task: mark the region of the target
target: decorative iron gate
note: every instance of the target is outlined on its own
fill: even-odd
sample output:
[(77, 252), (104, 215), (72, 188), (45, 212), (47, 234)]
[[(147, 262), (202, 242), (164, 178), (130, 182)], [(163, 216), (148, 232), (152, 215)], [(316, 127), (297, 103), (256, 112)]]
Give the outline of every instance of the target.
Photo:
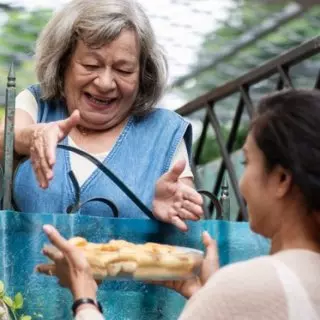
[[(278, 75), (277, 85), (273, 90), (280, 90), (284, 88), (292, 88), (293, 86), (289, 73), (291, 68), (301, 62), (320, 53), (320, 35), (287, 52), (271, 60), (233, 81), (227, 83), (191, 101), (176, 111), (183, 116), (189, 116), (201, 110), (205, 111), (205, 116), (202, 131), (193, 159), (193, 167), (198, 168), (200, 156), (203, 150), (204, 142), (210, 125), (214, 130), (221, 154), (223, 160), (218, 171), (216, 182), (213, 189), (213, 193), (217, 196), (221, 186), (226, 169), (228, 172), (231, 184), (234, 191), (239, 208), (238, 220), (247, 220), (247, 213), (245, 204), (240, 194), (234, 166), (231, 161), (230, 154), (236, 139), (242, 115), (246, 112), (251, 119), (255, 108), (251, 98), (250, 88), (254, 85), (273, 76)], [(215, 104), (220, 101), (225, 99), (238, 92), (240, 96), (233, 119), (231, 129), (227, 141), (224, 141), (221, 129), (215, 109)], [(318, 75), (314, 85), (315, 88), (320, 88), (320, 73), (318, 70)], [(212, 212), (211, 204), (208, 211)], [(195, 175), (198, 173), (194, 170)]]
[[(254, 104), (251, 97), (250, 90), (254, 85), (277, 74), (278, 78), (277, 84), (274, 90), (293, 87), (289, 73), (291, 68), (300, 62), (320, 53), (320, 36), (318, 36), (268, 62), (235, 80), (227, 83), (196, 99), (188, 103), (177, 110), (182, 116), (189, 116), (200, 110), (205, 111), (205, 115), (202, 132), (194, 156), (192, 165), (195, 169), (199, 164), (199, 160), (207, 133), (210, 126), (214, 129), (215, 134), (223, 160), (218, 171), (216, 182), (213, 189), (213, 194), (217, 197), (222, 185), (223, 177), (227, 170), (235, 195), (239, 208), (238, 220), (247, 220), (247, 213), (245, 204), (239, 191), (237, 178), (235, 173), (235, 169), (230, 156), (238, 131), (241, 118), (246, 111), (251, 119), (254, 113)], [(11, 209), (11, 203), (12, 182), (14, 151), (14, 124), (15, 102), (15, 76), (13, 64), (9, 71), (6, 94), (6, 107), (5, 130), (3, 161), (2, 165), (3, 169), (2, 176), (2, 209)], [(215, 104), (220, 101), (225, 99), (238, 92), (240, 96), (233, 119), (231, 129), (227, 141), (224, 141), (220, 125), (215, 109)], [(231, 212), (225, 212), (229, 206), (228, 192), (226, 184), (224, 184), (220, 201), (222, 208), (225, 208), (218, 217), (228, 219)], [(319, 70), (314, 87), (320, 89), (320, 73)], [(214, 203), (212, 201), (206, 211), (209, 212), (206, 217), (210, 218), (210, 212), (213, 210)], [(197, 179), (196, 169), (194, 170), (195, 175)]]

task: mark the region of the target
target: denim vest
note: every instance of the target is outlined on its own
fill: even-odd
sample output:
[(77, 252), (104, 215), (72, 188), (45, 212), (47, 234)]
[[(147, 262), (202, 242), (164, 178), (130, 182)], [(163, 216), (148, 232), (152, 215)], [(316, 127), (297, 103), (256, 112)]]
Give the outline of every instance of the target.
[[(190, 159), (192, 134), (191, 125), (176, 113), (165, 109), (157, 108), (144, 117), (131, 116), (119, 137), (103, 163), (126, 184), (147, 207), (151, 209), (154, 195), (156, 180), (169, 169), (172, 159), (179, 143), (184, 137)], [(54, 176), (46, 190), (41, 189), (38, 184), (29, 159), (22, 162), (17, 168), (14, 179), (13, 194), (13, 200), (19, 210), (25, 212), (66, 213), (67, 208), (74, 203), (76, 199), (74, 186), (69, 176), (71, 170), (69, 151), (57, 149), (56, 156), (56, 162), (53, 170)], [(80, 201), (84, 202), (92, 197), (101, 197), (112, 201), (117, 207), (119, 211), (119, 217), (126, 218), (148, 218), (145, 214), (135, 205), (120, 188), (97, 168), (84, 183), (81, 187)], [(42, 100), (39, 85), (35, 85), (28, 88), (34, 96), (39, 106), (38, 123), (44, 123), (63, 119), (68, 116), (65, 104), (60, 100)], [(112, 211), (106, 204), (98, 202), (88, 202), (76, 212), (80, 214), (112, 217)], [(68, 139), (66, 138), (60, 143), (68, 146)]]

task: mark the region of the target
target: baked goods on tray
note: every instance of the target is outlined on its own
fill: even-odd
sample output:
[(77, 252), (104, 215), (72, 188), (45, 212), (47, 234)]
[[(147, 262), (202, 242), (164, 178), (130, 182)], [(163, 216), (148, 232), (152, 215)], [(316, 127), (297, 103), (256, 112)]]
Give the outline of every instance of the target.
[(69, 242), (83, 251), (91, 267), (93, 275), (96, 279), (117, 278), (131, 278), (139, 280), (155, 280), (178, 279), (184, 279), (189, 278), (197, 274), (202, 263), (203, 255), (201, 251), (188, 248), (165, 245), (154, 243), (136, 244), (122, 240), (112, 240), (107, 243), (92, 243), (81, 237), (70, 238)]

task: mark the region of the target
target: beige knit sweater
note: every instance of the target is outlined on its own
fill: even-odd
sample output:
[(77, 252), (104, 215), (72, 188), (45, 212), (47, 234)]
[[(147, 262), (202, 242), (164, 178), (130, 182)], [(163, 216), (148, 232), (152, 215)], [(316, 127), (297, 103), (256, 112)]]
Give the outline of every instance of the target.
[[(227, 266), (215, 273), (201, 290), (188, 301), (181, 315), (178, 320), (308, 320), (320, 319), (320, 254), (305, 250), (294, 249), (281, 252), (272, 256), (261, 257)], [(101, 320), (105, 319), (96, 310), (90, 309), (79, 312), (76, 320)]]
[(320, 319), (320, 254), (305, 250), (294, 249), (281, 252), (272, 256), (262, 257), (230, 265), (222, 269), (212, 276), (203, 288), (189, 300), (178, 320), (246, 320), (311, 320)]

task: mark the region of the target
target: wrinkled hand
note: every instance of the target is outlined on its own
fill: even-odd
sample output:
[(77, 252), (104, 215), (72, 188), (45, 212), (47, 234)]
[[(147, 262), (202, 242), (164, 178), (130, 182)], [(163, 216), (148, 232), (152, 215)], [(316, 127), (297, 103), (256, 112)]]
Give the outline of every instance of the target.
[(206, 255), (203, 261), (199, 275), (199, 276), (191, 279), (180, 281), (166, 281), (150, 282), (153, 284), (160, 285), (172, 289), (176, 291), (188, 299), (200, 289), (201, 289), (208, 280), (219, 268), (219, 259), (218, 255), (216, 242), (210, 236), (207, 232), (204, 232), (202, 236), (203, 238), (203, 242), (206, 248)]
[(186, 164), (185, 160), (181, 160), (174, 165), (170, 171), (161, 176), (156, 185), (156, 189), (153, 204), (153, 214), (157, 219), (165, 222), (174, 224), (178, 228), (183, 231), (189, 230), (186, 224), (183, 220), (199, 220), (203, 214), (202, 204), (203, 200), (200, 194), (192, 187), (181, 181), (179, 178), (184, 169)]
[(47, 188), (50, 180), (53, 178), (53, 169), (56, 159), (56, 150), (57, 144), (69, 134), (72, 128), (79, 124), (80, 120), (80, 114), (78, 110), (75, 110), (71, 115), (71, 116), (66, 119), (49, 123), (41, 124), (36, 124), (34, 127), (30, 143), (30, 157), (33, 168), (40, 186), (43, 188)]
[(45, 225), (43, 228), (49, 239), (55, 247), (45, 247), (42, 253), (52, 260), (55, 264), (41, 264), (36, 267), (38, 272), (50, 275), (54, 274), (58, 277), (60, 286), (70, 288), (75, 300), (83, 297), (87, 297), (96, 300), (97, 285), (92, 276), (91, 270), (86, 258), (80, 250), (63, 238), (53, 226), (49, 225)]

